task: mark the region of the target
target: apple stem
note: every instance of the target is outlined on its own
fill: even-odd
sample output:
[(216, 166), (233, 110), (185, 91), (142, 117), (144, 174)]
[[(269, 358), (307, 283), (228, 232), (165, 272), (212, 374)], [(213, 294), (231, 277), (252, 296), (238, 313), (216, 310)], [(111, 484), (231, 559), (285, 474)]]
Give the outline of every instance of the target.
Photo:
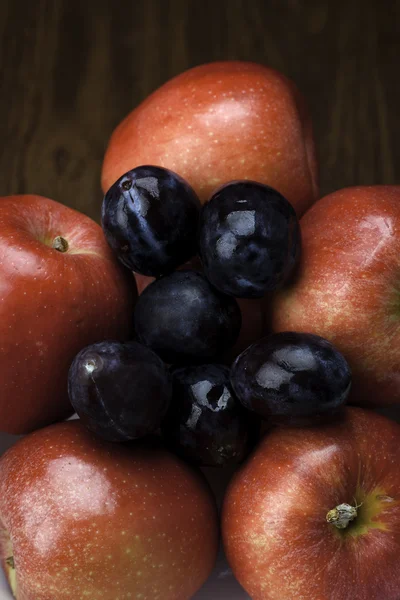
[(346, 503), (344, 503), (327, 512), (326, 519), (328, 523), (332, 524), (339, 529), (343, 529), (347, 528), (350, 522), (354, 520), (357, 516), (357, 510), (360, 506), (352, 506)]
[(67, 240), (61, 236), (56, 236), (58, 237), (55, 237), (52, 244), (52, 248), (53, 248), (60, 252), (64, 253), (68, 251), (69, 245)]

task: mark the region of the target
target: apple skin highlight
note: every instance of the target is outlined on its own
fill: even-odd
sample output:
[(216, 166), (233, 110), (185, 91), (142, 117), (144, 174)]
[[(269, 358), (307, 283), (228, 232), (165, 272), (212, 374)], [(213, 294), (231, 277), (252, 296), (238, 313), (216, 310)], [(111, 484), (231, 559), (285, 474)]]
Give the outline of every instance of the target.
[(197, 472), (163, 449), (158, 441), (120, 445), (104, 442), (87, 431), (78, 420), (46, 427), (20, 440), (0, 459), (0, 550), (3, 567), (9, 573), (6, 562), (15, 564), (11, 571), (17, 600), (117, 600), (139, 599), (146, 600), (189, 600), (209, 576), (214, 565), (218, 544), (218, 528), (215, 502), (205, 481)]
[[(400, 483), (398, 475), (400, 456), (400, 426), (384, 417), (360, 408), (348, 408), (343, 419), (326, 426), (301, 429), (277, 429), (267, 434), (255, 452), (233, 478), (224, 501), (222, 528), (225, 550), (234, 574), (253, 600), (392, 600), (397, 600), (400, 586), (398, 559), (400, 552)], [(327, 521), (328, 513), (345, 503), (356, 507), (357, 515), (342, 530)]]
[(273, 331), (294, 331), (314, 333), (328, 339), (342, 352), (352, 368), (353, 382), (349, 402), (367, 406), (382, 406), (400, 403), (400, 210), (400, 186), (361, 186), (340, 190), (323, 198), (313, 205), (300, 221), (302, 236), (302, 256), (297, 277), (289, 286), (277, 294), (273, 300), (271, 318)]
[(20, 195), (0, 198), (0, 431), (15, 434), (26, 433), (66, 417), (72, 412), (67, 393), (67, 376), (69, 367), (76, 353), (88, 344), (105, 339), (127, 339), (131, 333), (132, 311), (136, 295), (134, 277), (120, 266), (107, 244), (100, 226), (85, 215), (49, 199), (33, 195)]
[[(108, 144), (102, 167), (102, 186), (104, 193), (128, 170), (141, 165), (156, 165), (171, 169), (187, 180), (204, 204), (216, 188), (232, 180), (247, 179), (264, 183), (275, 188), (287, 198), (300, 217), (319, 197), (317, 160), (311, 120), (305, 101), (293, 82), (275, 70), (259, 64), (241, 61), (221, 61), (198, 66), (176, 76), (156, 90), (128, 115), (114, 130)], [(242, 329), (233, 357), (267, 332), (263, 301), (240, 299), (243, 320)], [(135, 274), (139, 294), (153, 279)]]
[(138, 165), (157, 165), (171, 169), (189, 182), (204, 204), (215, 188), (232, 180), (249, 179), (274, 187), (290, 201), (300, 217), (318, 197), (318, 179), (316, 155), (311, 122), (304, 99), (292, 81), (273, 69), (255, 63), (236, 61), (221, 61), (195, 67), (173, 78), (150, 95), (120, 123), (111, 136), (104, 159), (102, 173), (102, 185), (104, 193), (124, 173)]

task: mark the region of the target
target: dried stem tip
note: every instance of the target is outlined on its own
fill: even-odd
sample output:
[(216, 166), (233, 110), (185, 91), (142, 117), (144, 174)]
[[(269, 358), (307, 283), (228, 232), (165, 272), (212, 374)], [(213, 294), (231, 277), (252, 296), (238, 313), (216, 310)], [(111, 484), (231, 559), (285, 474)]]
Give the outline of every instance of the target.
[(52, 245), (52, 247), (58, 251), (63, 253), (67, 252), (67, 251), (69, 247), (67, 240), (61, 236), (58, 236), (54, 238)]
[(326, 518), (327, 522), (334, 525), (339, 529), (345, 529), (349, 524), (352, 521), (357, 517), (357, 507), (352, 506), (346, 503), (339, 505), (327, 513)]

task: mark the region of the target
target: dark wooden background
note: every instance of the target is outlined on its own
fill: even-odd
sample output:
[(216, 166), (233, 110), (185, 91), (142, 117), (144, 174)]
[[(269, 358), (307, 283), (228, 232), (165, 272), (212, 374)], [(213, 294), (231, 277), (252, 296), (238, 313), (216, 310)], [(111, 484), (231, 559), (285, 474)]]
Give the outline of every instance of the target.
[(102, 157), (109, 135), (120, 119), (156, 87), (178, 72), (203, 62), (219, 59), (239, 59), (259, 61), (281, 70), (295, 81), (307, 98), (313, 115), (321, 165), (321, 187), (323, 193), (352, 184), (393, 183), (400, 180), (400, 0), (0, 0), (1, 85), (0, 94), (0, 195), (29, 192), (45, 195), (77, 208), (98, 219), (102, 197), (99, 182)]

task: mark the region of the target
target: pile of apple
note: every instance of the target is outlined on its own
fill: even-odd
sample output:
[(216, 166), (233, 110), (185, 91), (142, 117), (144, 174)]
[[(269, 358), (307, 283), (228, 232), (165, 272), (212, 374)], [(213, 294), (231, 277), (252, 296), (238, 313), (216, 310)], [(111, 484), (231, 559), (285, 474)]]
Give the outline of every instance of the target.
[[(196, 67), (168, 82), (137, 107), (114, 131), (104, 158), (102, 184), (106, 197), (116, 184), (127, 191), (132, 184), (124, 175), (150, 164), (172, 172), (204, 206), (230, 181), (252, 182), (283, 197), (293, 208), (292, 225), (301, 229), (301, 249), (280, 289), (248, 297), (228, 290), (233, 280), (213, 275), (201, 251), (205, 274), (193, 270), (198, 288), (224, 286), (228, 294), (215, 295), (231, 321), (223, 336), (225, 353), (218, 368), (228, 382), (230, 362), (234, 363), (223, 406), (235, 403), (234, 418), (220, 423), (225, 451), (231, 439), (247, 441), (235, 460), (240, 463), (225, 496), (220, 520), (212, 492), (199, 469), (190, 463), (215, 464), (207, 443), (192, 456), (175, 447), (188, 463), (167, 449), (157, 429), (170, 406), (170, 371), (161, 359), (170, 335), (174, 338), (167, 350), (173, 352), (179, 329), (159, 335), (153, 326), (169, 302), (168, 277), (179, 283), (188, 271), (177, 271), (152, 283), (154, 273), (128, 264), (123, 255), (127, 241), (115, 237), (130, 219), (124, 206), (118, 214), (113, 236), (103, 210), (104, 229), (85, 216), (51, 200), (31, 195), (0, 198), (0, 431), (26, 435), (0, 458), (0, 559), (12, 592), (18, 600), (189, 600), (206, 581), (215, 565), (221, 523), (223, 548), (235, 576), (253, 600), (400, 600), (400, 426), (369, 408), (400, 404), (400, 186), (354, 187), (318, 199), (317, 169), (311, 123), (301, 96), (290, 80), (268, 68), (250, 63), (226, 62)], [(324, 392), (328, 407), (324, 419), (287, 419), (298, 396), (272, 394), (273, 383), (294, 381), (289, 367), (310, 370), (316, 361), (332, 374)], [(133, 395), (151, 398), (152, 410), (140, 399), (142, 430), (128, 430), (139, 422), (133, 408), (123, 413), (103, 404), (100, 417), (97, 404), (103, 393), (122, 402), (130, 385)], [(99, 388), (96, 360), (116, 374), (114, 388)], [(278, 340), (292, 343), (289, 354), (285, 345), (282, 360), (266, 373), (267, 358), (277, 349)], [(259, 442), (250, 436), (256, 415), (265, 417)], [(72, 404), (80, 407), (84, 398), (81, 420), (64, 421), (73, 414)], [(130, 370), (132, 353), (143, 358), (143, 369)], [(269, 392), (268, 399), (253, 392), (260, 379)], [(314, 380), (303, 385), (319, 399), (322, 395)], [(167, 414), (167, 425), (182, 416), (175, 410)], [(187, 349), (195, 341), (181, 329)], [(308, 400), (318, 418), (325, 412)], [(161, 418), (148, 424), (156, 406)], [(282, 415), (277, 408), (284, 401), (289, 408)], [(117, 436), (106, 441), (110, 427)], [(191, 230), (185, 245), (197, 236)]]

